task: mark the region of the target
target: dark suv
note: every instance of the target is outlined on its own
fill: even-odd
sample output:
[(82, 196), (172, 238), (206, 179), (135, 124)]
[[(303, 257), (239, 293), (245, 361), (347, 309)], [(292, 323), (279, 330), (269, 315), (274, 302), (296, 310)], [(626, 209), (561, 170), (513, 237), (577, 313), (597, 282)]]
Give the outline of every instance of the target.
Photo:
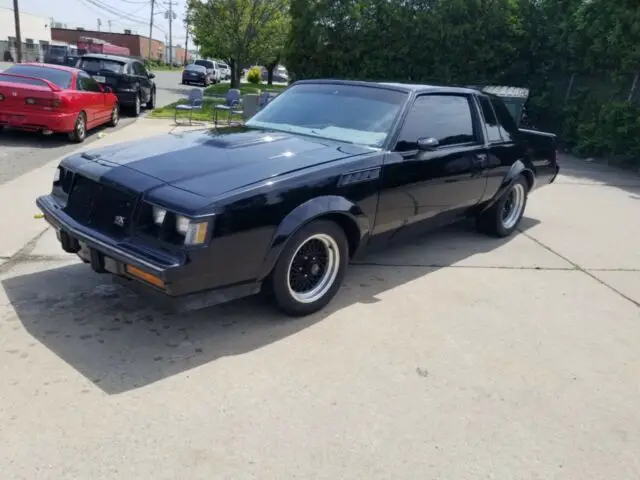
[(139, 60), (134, 58), (102, 54), (85, 54), (78, 60), (76, 67), (87, 72), (101, 85), (110, 87), (117, 97), (121, 107), (128, 107), (134, 116), (139, 116), (143, 104), (148, 109), (155, 109), (156, 97), (156, 86), (153, 80), (154, 74), (147, 71), (143, 63)]

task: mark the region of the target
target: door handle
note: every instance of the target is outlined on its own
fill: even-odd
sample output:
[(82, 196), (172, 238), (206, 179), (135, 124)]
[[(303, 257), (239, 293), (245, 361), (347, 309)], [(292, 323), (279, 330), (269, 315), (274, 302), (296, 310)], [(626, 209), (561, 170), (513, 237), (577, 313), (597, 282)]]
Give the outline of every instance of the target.
[(474, 160), (473, 159), (474, 163), (475, 164), (482, 168), (486, 167), (488, 160), (488, 155), (484, 153), (479, 153), (475, 155)]

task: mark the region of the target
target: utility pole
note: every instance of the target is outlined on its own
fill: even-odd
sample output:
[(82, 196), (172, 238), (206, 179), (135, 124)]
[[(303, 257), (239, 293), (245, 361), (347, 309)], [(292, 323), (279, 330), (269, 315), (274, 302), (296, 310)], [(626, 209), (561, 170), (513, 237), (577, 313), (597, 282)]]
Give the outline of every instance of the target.
[(151, 8), (150, 23), (149, 38), (148, 59), (150, 60), (152, 59), (151, 55), (152, 49), (152, 40), (153, 24), (154, 8), (155, 0), (151, 0)]
[(112, 30), (112, 22), (113, 21), (109, 20), (108, 21), (109, 32), (113, 31)]
[(22, 63), (22, 43), (20, 27), (20, 21), (18, 0), (13, 0), (14, 8), (15, 37), (16, 39), (16, 59), (17, 63)]
[(177, 5), (177, 3), (172, 1), (165, 2), (165, 4), (169, 6), (169, 10), (165, 14), (165, 18), (167, 18), (169, 22), (169, 65), (172, 66), (173, 64), (172, 37), (172, 21), (178, 17), (173, 10), (173, 5)]
[(185, 45), (184, 66), (186, 66), (188, 62), (188, 58), (189, 54), (188, 50), (189, 32), (189, 25), (188, 18), (185, 22), (186, 26)]
[(101, 28), (102, 22), (100, 18), (98, 18), (97, 21), (97, 29), (99, 33), (101, 30)]

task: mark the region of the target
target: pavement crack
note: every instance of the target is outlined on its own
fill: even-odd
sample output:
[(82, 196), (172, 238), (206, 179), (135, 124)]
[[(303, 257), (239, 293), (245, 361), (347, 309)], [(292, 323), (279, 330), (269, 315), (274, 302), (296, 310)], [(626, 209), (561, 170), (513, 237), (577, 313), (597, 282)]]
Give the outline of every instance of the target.
[(39, 233), (28, 242), (17, 252), (7, 260), (4, 264), (0, 265), (0, 273), (4, 273), (8, 271), (16, 265), (23, 262), (28, 261), (29, 256), (36, 246), (41, 237), (48, 231), (50, 227), (47, 227)]
[(596, 271), (636, 271), (638, 270), (612, 269), (599, 269), (601, 270), (593, 269), (587, 270), (575, 262), (571, 260), (525, 232), (526, 231), (519, 230), (521, 234), (522, 234), (546, 250), (562, 259), (574, 267), (573, 269), (577, 270), (587, 275), (599, 283), (633, 304), (640, 309), (640, 303), (599, 278), (591, 272)]
[(445, 268), (468, 269), (483, 269), (506, 270), (526, 270), (549, 271), (572, 271), (577, 269), (573, 267), (550, 267), (528, 266), (506, 266), (484, 265), (462, 265), (440, 264), (422, 264), (400, 263), (388, 263), (366, 262), (352, 262), (353, 266), (381, 267), (402, 268), (426, 268), (441, 269)]

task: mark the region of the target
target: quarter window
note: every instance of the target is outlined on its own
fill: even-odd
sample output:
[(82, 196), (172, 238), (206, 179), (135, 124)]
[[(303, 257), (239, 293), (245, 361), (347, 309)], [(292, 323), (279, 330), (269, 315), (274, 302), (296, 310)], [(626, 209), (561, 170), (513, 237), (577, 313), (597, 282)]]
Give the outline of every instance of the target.
[(501, 128), (501, 133), (504, 139), (509, 142), (515, 142), (518, 135), (519, 130), (511, 114), (501, 99), (497, 97), (491, 97), (491, 102), (493, 106), (499, 123)]
[(479, 100), (482, 112), (486, 126), (487, 130), (488, 138), (489, 142), (502, 142), (502, 137), (500, 131), (501, 129), (499, 125), (494, 111), (488, 98), (483, 95), (479, 95)]
[(447, 95), (435, 94), (433, 95), (423, 95), (417, 98), (411, 108), (406, 118), (395, 149), (401, 151), (408, 151), (417, 149), (417, 139), (431, 137), (437, 139), (441, 147), (476, 142), (470, 105), (468, 97), (461, 95)]

